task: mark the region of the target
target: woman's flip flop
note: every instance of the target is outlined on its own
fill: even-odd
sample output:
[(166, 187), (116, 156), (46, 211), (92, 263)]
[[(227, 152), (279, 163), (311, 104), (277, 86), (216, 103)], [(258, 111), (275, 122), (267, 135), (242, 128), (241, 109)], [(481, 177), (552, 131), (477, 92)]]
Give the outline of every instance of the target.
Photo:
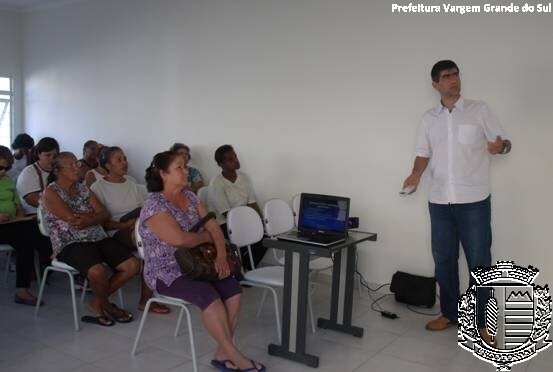
[(106, 311), (110, 317), (112, 317), (116, 322), (121, 323), (128, 323), (132, 321), (133, 317), (132, 313), (120, 308), (115, 304), (111, 302), (111, 305), (116, 311), (118, 315), (106, 309), (103, 311)]
[[(162, 305), (154, 303), (152, 303), (149, 309), (149, 313), (161, 314), (163, 315), (168, 314), (172, 311), (171, 310), (169, 307)], [(145, 306), (140, 307), (139, 305), (138, 310), (140, 311), (144, 311)]]
[(227, 363), (232, 363), (232, 361), (227, 359), (225, 360), (218, 360), (214, 359), (212, 360), (211, 361), (211, 365), (223, 372), (240, 372), (240, 369), (227, 367)]
[(87, 315), (88, 316), (83, 316), (81, 317), (81, 321), (102, 326), (107, 327), (113, 326), (115, 324), (113, 320), (112, 320), (108, 317), (104, 315), (95, 316), (91, 316)]
[(250, 360), (252, 364), (252, 368), (242, 369), (239, 371), (244, 372), (253, 371), (260, 372), (264, 372), (266, 371), (266, 367), (263, 364), (259, 363), (260, 368), (258, 368), (256, 363), (252, 360)]

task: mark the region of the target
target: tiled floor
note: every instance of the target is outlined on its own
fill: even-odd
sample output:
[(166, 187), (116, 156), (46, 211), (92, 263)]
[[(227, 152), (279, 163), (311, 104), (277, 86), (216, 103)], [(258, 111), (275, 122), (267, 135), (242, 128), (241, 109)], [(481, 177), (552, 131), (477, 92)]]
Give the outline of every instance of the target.
[[(136, 321), (107, 328), (82, 323), (80, 333), (73, 330), (69, 291), (65, 278), (58, 274), (51, 277), (45, 296), (46, 303), (36, 320), (33, 315), (34, 308), (13, 304), (14, 276), (12, 272), (8, 284), (0, 283), (0, 371), (53, 371), (57, 372), (70, 371), (94, 372), (107, 371), (192, 371), (187, 333), (183, 326), (181, 336), (174, 338), (172, 334), (176, 320), (176, 311), (167, 316), (152, 315), (146, 324), (137, 357), (131, 357), (130, 352), (141, 313), (135, 310)], [(381, 303), (384, 307), (397, 313), (401, 317), (395, 320), (385, 319), (369, 309), (370, 301), (366, 294), (360, 296), (356, 291), (354, 307), (354, 324), (365, 328), (365, 336), (360, 339), (330, 331), (321, 330), (308, 338), (308, 352), (320, 356), (319, 371), (406, 371), (415, 372), (450, 371), (495, 371), (494, 366), (480, 361), (457, 345), (456, 329), (433, 333), (424, 330), (424, 323), (431, 318), (413, 313), (400, 304), (396, 304), (391, 296)], [(277, 340), (272, 308), (268, 303), (259, 321), (254, 316), (260, 293), (259, 289), (245, 289), (241, 321), (235, 340), (245, 354), (264, 363), (269, 371), (314, 371), (314, 369), (276, 357), (269, 356), (266, 351), (267, 343)], [(199, 319), (199, 311), (193, 310), (196, 349), (201, 371), (217, 371), (208, 364), (216, 344), (203, 329)], [(513, 371), (551, 371), (553, 363), (553, 347), (537, 355), (532, 361), (514, 366)], [(314, 298), (314, 308), (318, 315), (327, 315), (329, 306), (329, 287), (320, 284)], [(124, 288), (127, 309), (135, 308), (138, 296), (138, 279)]]

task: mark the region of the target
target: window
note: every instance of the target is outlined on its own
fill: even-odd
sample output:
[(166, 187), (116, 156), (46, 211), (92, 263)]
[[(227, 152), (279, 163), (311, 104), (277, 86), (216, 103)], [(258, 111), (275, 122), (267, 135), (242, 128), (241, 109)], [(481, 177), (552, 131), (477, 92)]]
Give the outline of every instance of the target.
[(12, 128), (12, 106), (13, 98), (12, 79), (8, 77), (0, 77), (0, 144), (5, 146), (10, 147), (11, 142)]

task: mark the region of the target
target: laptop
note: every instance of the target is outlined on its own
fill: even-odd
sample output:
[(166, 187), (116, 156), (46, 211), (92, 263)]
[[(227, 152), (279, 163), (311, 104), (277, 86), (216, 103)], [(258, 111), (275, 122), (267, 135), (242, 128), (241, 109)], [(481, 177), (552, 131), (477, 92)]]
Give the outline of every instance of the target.
[(349, 214), (350, 198), (334, 196), (314, 194), (302, 193), (300, 197), (300, 205), (298, 217), (298, 230), (277, 235), (277, 239), (297, 242), (320, 246), (330, 246), (345, 241), (347, 237), (347, 230), (346, 230)]

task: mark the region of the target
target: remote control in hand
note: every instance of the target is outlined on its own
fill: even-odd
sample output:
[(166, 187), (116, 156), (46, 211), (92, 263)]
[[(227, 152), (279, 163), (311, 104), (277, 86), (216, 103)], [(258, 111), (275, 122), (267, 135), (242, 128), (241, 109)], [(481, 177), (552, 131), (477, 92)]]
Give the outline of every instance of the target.
[(400, 195), (405, 196), (412, 194), (414, 192), (415, 188), (414, 186), (405, 186), (399, 193)]

